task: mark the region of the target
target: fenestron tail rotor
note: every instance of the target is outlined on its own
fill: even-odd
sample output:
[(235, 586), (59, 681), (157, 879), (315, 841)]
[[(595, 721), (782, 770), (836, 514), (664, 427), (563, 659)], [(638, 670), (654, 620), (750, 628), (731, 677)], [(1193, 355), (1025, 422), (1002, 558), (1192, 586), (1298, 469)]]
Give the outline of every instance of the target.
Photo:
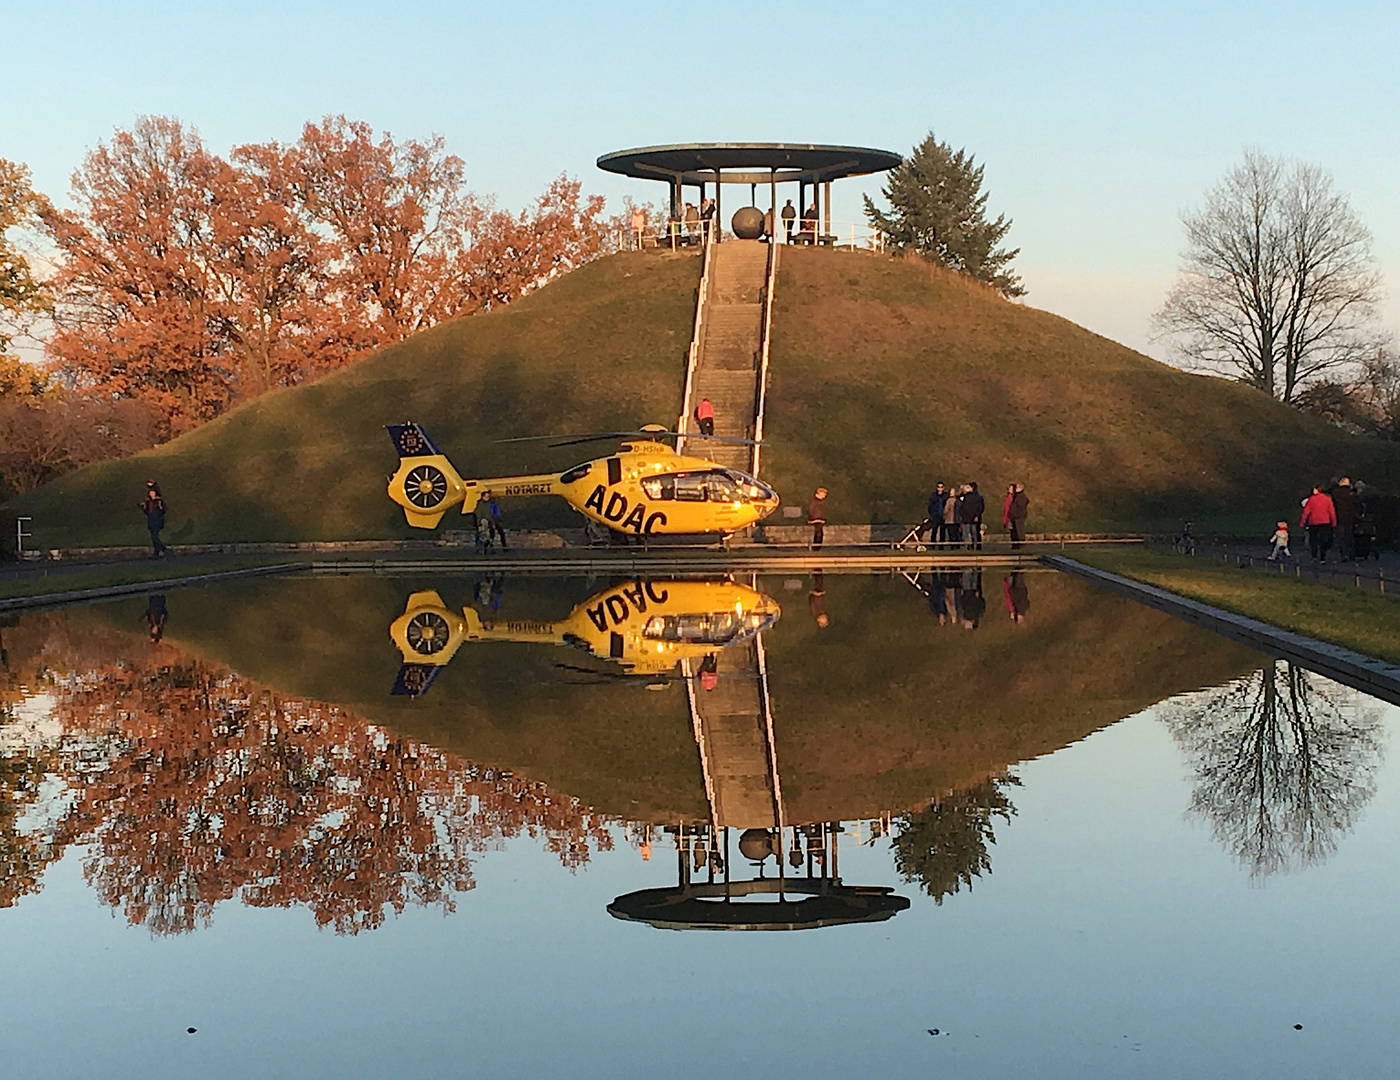
[(433, 465), (425, 464), (411, 468), (404, 481), (404, 494), (414, 506), (426, 512), (437, 508), (446, 501), (449, 489), (448, 481), (442, 470)]
[(422, 528), (436, 528), (448, 506), (462, 501), (464, 512), (470, 512), (475, 504), (470, 489), (420, 424), (409, 422), (385, 426), (399, 456), (399, 468), (389, 481), (388, 492), (391, 499), (402, 507), (410, 525)]

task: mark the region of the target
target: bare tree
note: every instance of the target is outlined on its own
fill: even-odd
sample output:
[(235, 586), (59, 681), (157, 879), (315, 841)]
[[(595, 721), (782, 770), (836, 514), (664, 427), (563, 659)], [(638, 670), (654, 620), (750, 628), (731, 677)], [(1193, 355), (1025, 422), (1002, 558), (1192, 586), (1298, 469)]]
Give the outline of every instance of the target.
[(1282, 871), (1319, 864), (1333, 852), (1376, 790), (1375, 777), (1383, 752), (1380, 716), (1361, 696), (1280, 659), (1224, 686), (1189, 696), (1163, 712), (1164, 721), (1187, 756), (1196, 778), (1190, 809), (1210, 823), (1217, 838), (1257, 880)]
[(1331, 178), (1321, 167), (1251, 152), (1208, 195), (1201, 209), (1183, 214), (1188, 243), (1179, 277), (1153, 322), (1159, 335), (1170, 337), (1187, 365), (1222, 372), (1289, 403), (1314, 377), (1360, 362), (1378, 346), (1375, 309), (1382, 288), (1371, 250), (1371, 235), (1355, 216), (1345, 196), (1335, 192)]

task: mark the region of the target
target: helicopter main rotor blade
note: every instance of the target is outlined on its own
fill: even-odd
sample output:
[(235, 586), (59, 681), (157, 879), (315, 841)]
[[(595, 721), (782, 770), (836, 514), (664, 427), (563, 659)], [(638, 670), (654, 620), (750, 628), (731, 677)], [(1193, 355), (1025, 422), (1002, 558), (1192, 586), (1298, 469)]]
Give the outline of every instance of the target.
[[(558, 435), (517, 437), (495, 440), (499, 444), (549, 441), (549, 448), (561, 447), (617, 439), (677, 439), (682, 434), (668, 430), (641, 430), (637, 431), (622, 431), (600, 432), (575, 435)], [(764, 441), (735, 437), (689, 433), (682, 437), (693, 439), (702, 439), (723, 443), (746, 445), (765, 445)]]

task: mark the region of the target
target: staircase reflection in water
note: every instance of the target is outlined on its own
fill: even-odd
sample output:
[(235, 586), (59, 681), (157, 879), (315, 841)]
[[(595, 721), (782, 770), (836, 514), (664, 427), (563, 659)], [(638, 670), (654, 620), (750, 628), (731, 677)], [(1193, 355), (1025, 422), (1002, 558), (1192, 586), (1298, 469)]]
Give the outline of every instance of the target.
[[(614, 917), (670, 928), (793, 929), (887, 920), (910, 904), (888, 886), (846, 884), (838, 871), (841, 845), (888, 840), (897, 874), (939, 903), (989, 873), (997, 826), (1013, 820), (1014, 764), (1051, 753), (1155, 703), (1195, 776), (1191, 807), (1254, 878), (1319, 863), (1334, 851), (1373, 795), (1383, 746), (1377, 713), (1363, 696), (1067, 578), (972, 569), (880, 579), (819, 575), (793, 581), (626, 580), (599, 590), (538, 583), (523, 602), (494, 577), (407, 592), (381, 579), (311, 579), (171, 595), (161, 605), (161, 636), (149, 632), (148, 600), (27, 617), (5, 628), (0, 689), (0, 909), (40, 890), (47, 868), (69, 851), (80, 853), (86, 880), (108, 906), (159, 934), (207, 926), (220, 902), (309, 909), (318, 925), (356, 934), (413, 905), (452, 911), (481, 852), (529, 835), (571, 871), (627, 836), (645, 853), (655, 843), (675, 846), (675, 883), (623, 893), (607, 907)], [(804, 595), (814, 616), (779, 621), (782, 589)], [(401, 607), (383, 644), (386, 598)], [(441, 599), (455, 588), (472, 601), (455, 611)], [(325, 634), (324, 611), (339, 612), (334, 634)], [(427, 693), (455, 656), (455, 671)], [(254, 626), (253, 649), (237, 634)]]

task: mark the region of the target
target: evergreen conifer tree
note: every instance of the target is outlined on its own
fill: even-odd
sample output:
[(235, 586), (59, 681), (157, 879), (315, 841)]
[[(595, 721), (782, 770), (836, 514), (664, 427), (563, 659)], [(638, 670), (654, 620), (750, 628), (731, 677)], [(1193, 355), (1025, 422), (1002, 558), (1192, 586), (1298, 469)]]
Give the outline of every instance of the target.
[(879, 210), (867, 195), (864, 210), (871, 225), (885, 234), (890, 249), (913, 250), (931, 260), (994, 287), (1006, 296), (1024, 296), (1025, 290), (1018, 275), (1011, 272), (1008, 266), (1020, 251), (996, 248), (1012, 225), (1003, 214), (990, 222), (986, 216), (987, 193), (982, 191), (983, 167), (961, 148), (955, 151), (931, 132), (890, 175), (882, 192), (890, 207), (888, 214)]

